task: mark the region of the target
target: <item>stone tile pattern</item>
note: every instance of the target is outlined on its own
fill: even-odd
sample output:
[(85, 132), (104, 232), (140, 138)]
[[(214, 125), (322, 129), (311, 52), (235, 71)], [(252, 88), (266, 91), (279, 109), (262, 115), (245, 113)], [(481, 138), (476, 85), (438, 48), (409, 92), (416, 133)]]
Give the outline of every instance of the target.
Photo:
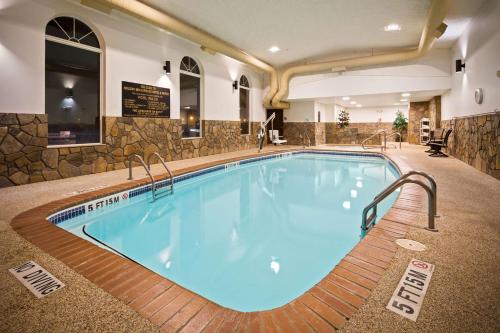
[(429, 112), (430, 126), (431, 130), (434, 130), (441, 127), (441, 96), (434, 96), (429, 102)]
[(56, 161), (46, 153), (46, 148), (48, 140), (48, 134), (47, 119), (46, 115), (17, 114), (0, 114), (0, 187), (16, 184), (23, 184), (31, 182), (43, 181), (44, 177), (43, 172), (51, 169), (52, 166), (57, 165), (57, 159)]
[[(331, 144), (361, 144), (363, 140), (369, 137), (378, 130), (385, 129), (388, 133), (393, 132), (392, 123), (380, 123), (351, 123), (349, 127), (342, 129), (337, 127), (337, 123), (325, 123), (326, 127), (326, 143)], [(366, 142), (371, 145), (381, 145), (382, 136), (376, 137)]]
[(80, 147), (47, 148), (48, 140), (48, 124), (46, 115), (2, 113), (0, 117), (0, 187), (25, 184), (121, 169), (127, 166), (127, 159), (130, 154), (137, 153), (146, 159), (156, 151), (167, 160), (176, 160), (252, 148), (256, 146), (255, 134), (259, 123), (252, 123), (252, 134), (244, 136), (240, 135), (240, 125), (238, 121), (225, 121), (207, 120), (202, 122), (203, 137), (194, 139), (181, 139), (182, 130), (180, 120), (159, 118), (105, 117), (103, 121), (104, 127), (104, 144)]
[(420, 144), (420, 120), (423, 118), (429, 118), (430, 114), (429, 113), (429, 102), (410, 102), (409, 114), (408, 121), (408, 142), (411, 144)]
[(317, 145), (325, 144), (326, 142), (326, 124), (324, 123), (315, 123), (315, 133), (314, 144)]
[(283, 132), (284, 139), (287, 139), (287, 144), (308, 146), (310, 140), (310, 145), (317, 145), (316, 140), (317, 138), (320, 142), (324, 141), (321, 137), (321, 129), (317, 129), (322, 124), (311, 122), (285, 122)]
[(447, 152), (453, 156), (483, 172), (488, 174), (500, 180), (500, 113), (495, 114), (451, 119), (441, 121), (443, 129), (452, 127), (453, 131), (449, 139)]
[[(370, 136), (379, 129), (385, 129), (390, 133), (392, 130), (392, 123), (352, 123), (347, 129), (341, 129), (337, 127), (337, 123), (330, 122), (324, 123), (302, 122), (286, 122), (284, 125), (284, 136), (288, 144), (297, 145), (307, 145), (308, 141), (307, 137), (310, 137), (311, 145), (332, 144), (361, 144), (362, 141)], [(381, 138), (376, 137), (367, 144), (381, 144)]]

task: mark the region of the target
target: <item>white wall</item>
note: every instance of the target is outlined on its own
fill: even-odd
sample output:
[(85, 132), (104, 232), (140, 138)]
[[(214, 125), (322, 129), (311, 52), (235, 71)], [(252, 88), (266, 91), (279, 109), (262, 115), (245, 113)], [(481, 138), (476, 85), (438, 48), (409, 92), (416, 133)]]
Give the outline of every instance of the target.
[[(285, 122), (317, 122), (318, 118), (318, 111), (321, 111), (321, 122), (338, 122), (338, 116), (342, 108), (341, 106), (334, 104), (328, 104), (312, 101), (295, 101), (290, 104), (290, 109), (284, 111)], [(349, 113), (351, 123), (355, 123), (378, 122), (380, 117), (382, 122), (393, 122), (398, 110), (402, 112), (408, 119), (408, 106), (384, 106), (386, 107), (366, 108), (345, 108)], [(380, 113), (376, 111), (383, 111)]]
[(318, 102), (315, 102), (314, 108), (315, 110), (315, 120), (317, 121), (318, 117), (317, 113), (321, 111), (321, 122), (334, 122), (335, 120), (335, 105), (331, 104), (326, 104)]
[(349, 96), (373, 94), (398, 93), (404, 91), (414, 91), (445, 90), (451, 88), (449, 49), (435, 49), (422, 58), (410, 62), (383, 66), (375, 68), (344, 72), (340, 75), (335, 73), (311, 75), (295, 77), (291, 79), (288, 100), (323, 98), (327, 98), (339, 96)]
[(315, 101), (300, 101), (291, 103), (289, 109), (284, 110), (284, 122), (314, 122), (318, 120), (315, 117)]
[[(442, 96), (442, 119), (450, 119), (454, 117), (472, 115), (500, 110), (500, 78), (496, 76), (496, 71), (500, 70), (500, 0), (491, 0), (485, 2), (452, 49), (451, 55), (452, 87), (451, 91)], [(475, 88), (484, 88), (484, 100), (482, 105), (475, 104), (474, 93)], [(465, 72), (455, 73), (454, 63), (456, 59), (465, 60)]]
[[(233, 59), (217, 54), (213, 56), (201, 51), (198, 45), (189, 42), (116, 12), (109, 16), (80, 5), (61, 0), (19, 0), (15, 1), (0, 1), (0, 99), (0, 113), (45, 113), (44, 106), (44, 41), (45, 26), (52, 18), (63, 15), (74, 16), (81, 19), (99, 33), (104, 41), (105, 57), (104, 116), (121, 116), (121, 81), (127, 81), (166, 87), (171, 89), (171, 117), (179, 119), (179, 68), (182, 57), (187, 55), (198, 61), (203, 71), (202, 86), (202, 110), (204, 119), (215, 120), (239, 120), (239, 107), (238, 92), (232, 90), (232, 82), (245, 73), (251, 84), (250, 118), (254, 121), (261, 121), (265, 119), (265, 110), (262, 105), (263, 74), (256, 72), (249, 67)], [(162, 67), (165, 60), (170, 60), (172, 73), (168, 77), (164, 75)]]
[(365, 108), (349, 108), (345, 109), (349, 112), (350, 122), (354, 123), (378, 122), (380, 117), (382, 122), (393, 122), (396, 116), (397, 111), (401, 111), (408, 119), (408, 106), (386, 106), (388, 107)]

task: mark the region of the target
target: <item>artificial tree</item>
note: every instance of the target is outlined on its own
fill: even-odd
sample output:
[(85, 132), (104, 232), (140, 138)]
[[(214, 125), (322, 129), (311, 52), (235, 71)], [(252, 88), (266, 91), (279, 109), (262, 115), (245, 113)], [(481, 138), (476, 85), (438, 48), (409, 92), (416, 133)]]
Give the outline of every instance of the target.
[(349, 113), (344, 109), (342, 109), (339, 114), (338, 117), (338, 121), (337, 126), (340, 128), (345, 128), (349, 126)]
[(401, 135), (400, 139), (402, 140), (403, 130), (404, 132), (407, 128), (407, 124), (408, 125), (407, 119), (402, 112), (398, 110), (396, 114), (396, 117), (393, 123), (393, 126)]

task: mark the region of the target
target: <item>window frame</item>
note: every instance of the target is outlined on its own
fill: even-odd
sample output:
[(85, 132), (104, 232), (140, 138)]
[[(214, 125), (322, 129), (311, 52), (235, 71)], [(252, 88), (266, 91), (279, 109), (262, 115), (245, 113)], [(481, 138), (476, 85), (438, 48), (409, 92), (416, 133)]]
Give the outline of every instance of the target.
[[(183, 137), (181, 134), (181, 140), (190, 140), (203, 138), (203, 119), (204, 121), (203, 114), (204, 116), (203, 109), (203, 90), (204, 92), (203, 85), (203, 74), (202, 69), (200, 66), (200, 62), (194, 58), (186, 55), (182, 57), (180, 62), (179, 69), (179, 117), (181, 120), (181, 105), (180, 101), (181, 91), (180, 85), (181, 87), (181, 74), (188, 75), (188, 76), (197, 77), (199, 80), (199, 105), (198, 105), (200, 116), (200, 123), (199, 136), (191, 137)], [(195, 62), (199, 72), (199, 74), (188, 71), (181, 69), (182, 64), (182, 60), (187, 57)], [(181, 125), (182, 127), (182, 122)]]
[[(53, 145), (47, 144), (47, 148), (54, 148), (77, 147), (91, 146), (104, 145), (103, 140), (103, 128), (104, 102), (104, 53), (102, 47), (103, 43), (94, 29), (89, 25), (79, 18), (72, 16), (71, 17), (85, 24), (93, 31), (97, 38), (101, 47), (102, 48), (98, 48), (53, 36), (44, 34), (44, 40), (82, 49), (99, 54), (99, 59), (100, 63), (99, 70), (99, 104), (99, 141), (94, 143), (68, 144), (63, 144)], [(51, 21), (59, 17), (55, 17), (47, 22), (47, 24)], [(46, 51), (44, 48), (44, 57), (46, 57)], [(44, 85), (44, 97), (46, 87)], [(45, 114), (47, 114), (46, 110), (44, 108)]]
[[(238, 88), (239, 88), (238, 92), (239, 96), (238, 95), (239, 108), (240, 130), (240, 136), (246, 136), (251, 135), (252, 131), (251, 124), (250, 118), (251, 120), (251, 84), (246, 75), (242, 74), (238, 82)], [(241, 95), (241, 90), (239, 89), (245, 89), (248, 93), (248, 106), (247, 104), (248, 112), (248, 133), (241, 133), (241, 105), (240, 101)], [(243, 77), (245, 78), (248, 84), (248, 87), (246, 86), (241, 85), (241, 81)]]

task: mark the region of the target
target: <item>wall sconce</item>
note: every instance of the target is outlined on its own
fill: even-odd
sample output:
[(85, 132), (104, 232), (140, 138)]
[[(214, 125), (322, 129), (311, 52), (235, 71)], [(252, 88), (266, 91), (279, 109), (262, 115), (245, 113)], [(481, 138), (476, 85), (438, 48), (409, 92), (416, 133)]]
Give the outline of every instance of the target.
[(171, 70), (170, 61), (165, 61), (165, 66), (164, 64), (163, 68), (165, 71), (167, 75), (171, 74)]
[(72, 98), (74, 97), (73, 93), (73, 89), (71, 88), (66, 88), (66, 97), (64, 98)]
[(232, 88), (233, 86), (233, 91), (238, 89), (238, 81), (234, 80), (236, 81), (233, 81)]
[(455, 62), (455, 67), (456, 67), (455, 69), (457, 73), (460, 72), (461, 72), (465, 70), (465, 63), (464, 61), (463, 63), (461, 59), (457, 59)]

